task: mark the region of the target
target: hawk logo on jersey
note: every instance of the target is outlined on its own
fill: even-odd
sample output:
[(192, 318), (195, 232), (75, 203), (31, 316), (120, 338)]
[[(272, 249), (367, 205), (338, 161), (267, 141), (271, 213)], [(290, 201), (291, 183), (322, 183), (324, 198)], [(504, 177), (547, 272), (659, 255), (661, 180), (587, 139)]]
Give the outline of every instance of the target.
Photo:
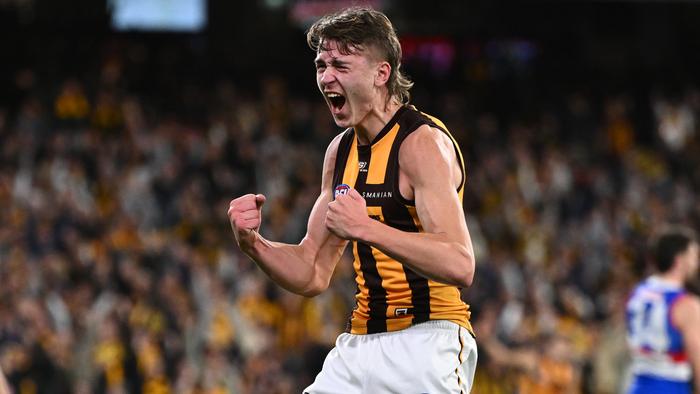
[(350, 189), (351, 189), (349, 185), (345, 184), (338, 184), (340, 185), (336, 186), (334, 193), (334, 199), (338, 197), (337, 196), (341, 195), (345, 195), (349, 193)]
[(408, 308), (399, 308), (395, 309), (395, 316), (401, 316), (408, 315)]

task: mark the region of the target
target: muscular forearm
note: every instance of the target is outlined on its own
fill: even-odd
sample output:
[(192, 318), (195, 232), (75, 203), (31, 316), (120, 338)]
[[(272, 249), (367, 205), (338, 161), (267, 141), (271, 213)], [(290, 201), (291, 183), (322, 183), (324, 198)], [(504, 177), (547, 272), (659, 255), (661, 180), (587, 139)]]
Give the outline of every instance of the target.
[(360, 240), (380, 250), (389, 256), (404, 264), (419, 274), (436, 281), (462, 287), (468, 287), (472, 282), (474, 271), (474, 262), (473, 253), (465, 247), (462, 243), (450, 240), (443, 234), (421, 233), (411, 233), (401, 231), (376, 221), (372, 220), (361, 233)]
[(243, 252), (249, 256), (272, 280), (285, 289), (296, 294), (307, 296), (314, 296), (324, 289), (328, 284), (322, 279), (330, 276), (321, 272), (327, 264), (318, 264), (321, 259), (341, 258), (339, 254), (326, 256), (320, 253), (320, 245), (313, 245), (313, 241), (306, 238), (298, 245), (294, 245), (269, 241), (258, 234), (254, 243), (248, 247), (242, 247)]
[(275, 282), (282, 287), (291, 292), (298, 294), (304, 294), (305, 290), (312, 280), (314, 275), (313, 266), (313, 260), (304, 255), (304, 248), (300, 245), (294, 245), (268, 241), (258, 234), (253, 244), (249, 246), (241, 245), (241, 250), (247, 255)]

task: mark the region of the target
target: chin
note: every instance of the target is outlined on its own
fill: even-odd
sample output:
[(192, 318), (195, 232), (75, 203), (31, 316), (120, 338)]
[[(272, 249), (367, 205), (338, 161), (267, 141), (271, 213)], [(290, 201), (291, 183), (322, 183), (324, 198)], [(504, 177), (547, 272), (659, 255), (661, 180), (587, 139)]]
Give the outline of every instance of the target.
[(337, 126), (341, 128), (346, 128), (351, 127), (353, 126), (349, 118), (339, 119), (334, 117), (334, 121)]

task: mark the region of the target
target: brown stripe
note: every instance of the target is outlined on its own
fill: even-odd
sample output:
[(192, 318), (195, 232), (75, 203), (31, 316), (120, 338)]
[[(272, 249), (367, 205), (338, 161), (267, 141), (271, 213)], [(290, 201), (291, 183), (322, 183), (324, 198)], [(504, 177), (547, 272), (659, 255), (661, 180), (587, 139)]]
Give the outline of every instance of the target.
[(387, 327), (386, 322), (386, 313), (388, 308), (387, 299), (387, 292), (382, 286), (382, 279), (378, 271), (376, 261), (372, 252), (372, 248), (365, 244), (358, 242), (357, 247), (361, 268), (369, 294), (369, 300), (368, 304), (369, 310), (369, 318), (367, 322), (367, 333), (370, 334), (374, 333), (385, 332)]
[[(363, 315), (368, 315), (368, 307), (367, 303), (369, 298), (368, 292), (362, 270), (361, 271), (360, 264), (361, 264), (357, 248), (357, 243), (355, 241), (352, 248), (354, 258), (353, 265), (356, 275), (356, 283), (357, 291), (355, 295), (356, 303), (355, 311)], [(354, 334), (365, 334), (366, 331), (353, 326), (352, 324), (354, 313), (352, 313), (350, 319), (350, 326), (348, 331)], [(357, 330), (353, 332), (353, 328)]]
[[(414, 324), (429, 320), (431, 311), (430, 298), (430, 288), (428, 279), (419, 275), (407, 268), (405, 268), (407, 279), (412, 292), (412, 303), (414, 307)], [(414, 226), (414, 232), (422, 232), (422, 227), (415, 211), (415, 207), (404, 206), (405, 212), (411, 219)]]
[(419, 275), (409, 268), (404, 266), (404, 269), (406, 276), (412, 295), (411, 299), (412, 303), (413, 324), (424, 322), (429, 320), (431, 307), (430, 302), (430, 291), (428, 279)]
[[(370, 246), (360, 242), (356, 242), (357, 254), (360, 261), (360, 267), (368, 293), (369, 299), (368, 306), (369, 318), (367, 322), (367, 334), (382, 332), (386, 332), (387, 327), (386, 323), (388, 306), (387, 301), (387, 292), (382, 285), (382, 278), (379, 273), (377, 266), (377, 262)], [(358, 160), (369, 164), (371, 159), (371, 147), (368, 145), (357, 147), (358, 156)], [(364, 189), (369, 171), (359, 172), (355, 185), (355, 189)]]

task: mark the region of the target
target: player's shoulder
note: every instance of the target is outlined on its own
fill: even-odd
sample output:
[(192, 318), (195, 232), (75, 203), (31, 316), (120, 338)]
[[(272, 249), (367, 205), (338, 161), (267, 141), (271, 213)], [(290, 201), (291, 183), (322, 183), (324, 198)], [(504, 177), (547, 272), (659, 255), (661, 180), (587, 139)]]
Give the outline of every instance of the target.
[(329, 144), (326, 150), (323, 165), (323, 184), (330, 183), (333, 176), (334, 169), (336, 168), (336, 164), (338, 153), (339, 147), (344, 135), (351, 132), (349, 128), (334, 137)]
[(442, 158), (450, 160), (454, 154), (453, 142), (443, 131), (429, 124), (424, 124), (417, 127), (418, 128), (406, 137), (401, 145), (399, 152), (399, 158), (400, 164), (404, 165), (417, 162), (417, 160), (422, 160), (434, 158), (438, 159)]
[(338, 150), (343, 137), (352, 132), (352, 129), (346, 129), (339, 133), (332, 139), (327, 148), (325, 156), (327, 162), (329, 158), (330, 159), (334, 159), (337, 155)]
[(434, 116), (421, 111), (412, 105), (407, 105), (407, 110), (402, 114), (403, 122), (414, 126), (409, 128), (413, 130), (406, 136), (402, 144), (402, 149), (404, 145), (416, 147), (420, 147), (424, 144), (428, 144), (426, 148), (429, 148), (437, 143), (441, 146), (446, 146), (452, 149), (453, 142), (448, 133), (447, 128), (441, 120)]
[(692, 324), (695, 327), (698, 322), (700, 322), (700, 297), (691, 293), (684, 293), (673, 303), (672, 310), (673, 315), (672, 318), (676, 326), (684, 326), (684, 323)]
[(459, 160), (451, 141), (439, 130), (426, 124), (421, 126), (408, 136), (400, 146), (398, 158), (398, 164), (401, 171), (410, 179), (413, 186), (431, 184), (435, 182), (442, 183), (441, 179), (453, 180), (455, 185), (463, 183), (463, 172), (458, 172)]
[(700, 297), (694, 294), (685, 292), (679, 298), (677, 302), (677, 306), (684, 309), (690, 313), (697, 313), (700, 317)]

